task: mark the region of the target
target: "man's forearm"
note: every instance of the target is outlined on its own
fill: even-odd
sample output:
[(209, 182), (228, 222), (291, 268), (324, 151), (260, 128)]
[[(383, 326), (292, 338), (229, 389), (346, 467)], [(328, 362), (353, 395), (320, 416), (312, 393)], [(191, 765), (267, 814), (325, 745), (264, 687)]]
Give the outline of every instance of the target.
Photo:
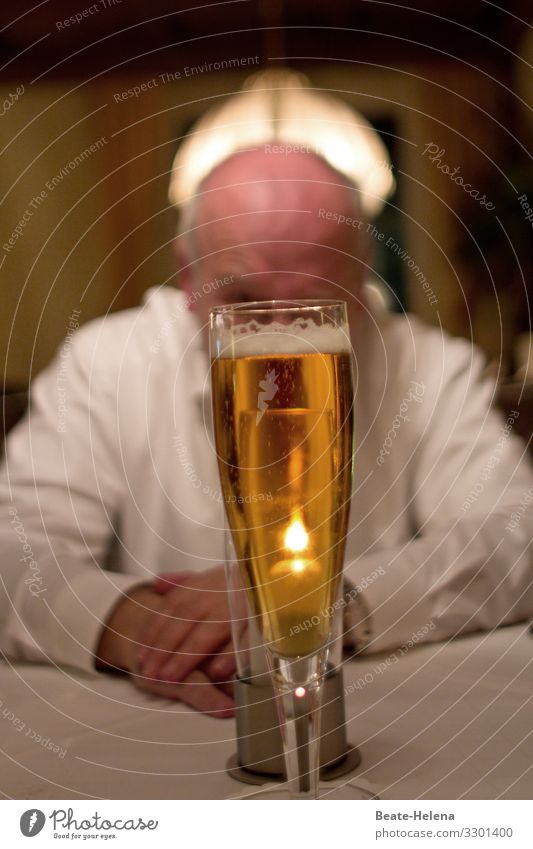
[(373, 631), (366, 651), (380, 651), (395, 648), (413, 639), (418, 642), (442, 639), (461, 633), (495, 627), (525, 618), (533, 614), (533, 587), (527, 535), (505, 533), (506, 515), (493, 515), (486, 517), (470, 516), (397, 547), (363, 556), (346, 567), (346, 577), (356, 588), (363, 587), (364, 600), (369, 609)]

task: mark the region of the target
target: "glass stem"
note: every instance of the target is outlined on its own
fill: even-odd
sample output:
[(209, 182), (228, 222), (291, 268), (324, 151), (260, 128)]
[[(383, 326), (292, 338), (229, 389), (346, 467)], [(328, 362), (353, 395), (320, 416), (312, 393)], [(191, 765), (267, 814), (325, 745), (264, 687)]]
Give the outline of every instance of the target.
[(323, 680), (326, 668), (327, 649), (312, 656), (292, 659), (273, 656), (268, 652), (283, 744), (288, 785), (291, 798), (298, 799), (318, 799), (318, 791), (320, 760), (320, 726)]

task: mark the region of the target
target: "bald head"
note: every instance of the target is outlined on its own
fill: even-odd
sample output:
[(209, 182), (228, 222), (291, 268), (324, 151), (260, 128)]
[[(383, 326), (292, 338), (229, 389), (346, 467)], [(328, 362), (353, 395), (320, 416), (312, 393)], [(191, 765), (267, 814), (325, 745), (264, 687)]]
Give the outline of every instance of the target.
[(216, 167), (206, 179), (185, 218), (188, 231), (180, 239), (180, 259), (183, 265), (190, 263), (183, 276), (184, 288), (194, 292), (196, 280), (204, 291), (213, 278), (232, 277), (231, 283), (197, 300), (193, 307), (205, 321), (209, 309), (215, 304), (274, 298), (357, 298), (361, 283), (366, 275), (367, 251), (366, 228), (359, 210), (358, 191), (322, 159), (308, 152), (286, 152), (286, 146), (272, 144), (258, 149), (236, 153)]

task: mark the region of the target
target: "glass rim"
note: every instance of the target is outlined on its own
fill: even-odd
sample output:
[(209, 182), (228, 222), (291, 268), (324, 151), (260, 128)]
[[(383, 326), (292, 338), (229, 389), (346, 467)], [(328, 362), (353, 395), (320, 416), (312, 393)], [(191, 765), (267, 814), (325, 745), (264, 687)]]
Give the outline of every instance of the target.
[(288, 312), (301, 310), (302, 308), (315, 309), (335, 307), (347, 307), (347, 302), (340, 299), (272, 299), (268, 300), (245, 302), (240, 302), (232, 304), (219, 305), (211, 308), (209, 312), (210, 316), (215, 316), (233, 312), (244, 313), (260, 313), (281, 311)]

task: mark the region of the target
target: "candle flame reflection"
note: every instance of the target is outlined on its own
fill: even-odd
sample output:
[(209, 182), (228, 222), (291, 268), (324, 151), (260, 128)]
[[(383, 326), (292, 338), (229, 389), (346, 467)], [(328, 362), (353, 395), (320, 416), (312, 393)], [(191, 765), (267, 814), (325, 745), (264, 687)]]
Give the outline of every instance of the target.
[(309, 536), (303, 524), (299, 518), (295, 518), (286, 530), (284, 538), (284, 544), (285, 548), (293, 552), (301, 552), (307, 548), (309, 541)]

